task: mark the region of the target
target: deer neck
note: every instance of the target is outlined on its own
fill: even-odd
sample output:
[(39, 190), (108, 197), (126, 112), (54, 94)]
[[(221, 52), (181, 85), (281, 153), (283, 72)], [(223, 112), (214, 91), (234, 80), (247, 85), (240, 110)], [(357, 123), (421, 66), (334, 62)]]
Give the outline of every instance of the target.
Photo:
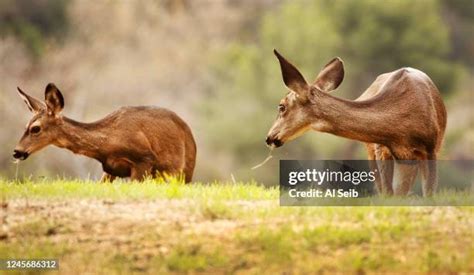
[(61, 129), (61, 136), (56, 140), (55, 145), (61, 148), (64, 148), (69, 150), (76, 154), (80, 154), (102, 161), (105, 155), (104, 149), (107, 139), (107, 135), (102, 132), (99, 124), (95, 123), (84, 123), (76, 121), (66, 117), (63, 117), (63, 123)]
[(385, 144), (393, 133), (390, 129), (389, 125), (390, 117), (387, 121), (387, 113), (383, 111), (378, 103), (374, 100), (356, 101), (352, 101), (334, 97), (326, 93), (321, 93), (316, 99), (317, 104), (313, 108), (316, 115), (311, 127), (315, 130), (320, 131), (355, 140), (371, 143)]

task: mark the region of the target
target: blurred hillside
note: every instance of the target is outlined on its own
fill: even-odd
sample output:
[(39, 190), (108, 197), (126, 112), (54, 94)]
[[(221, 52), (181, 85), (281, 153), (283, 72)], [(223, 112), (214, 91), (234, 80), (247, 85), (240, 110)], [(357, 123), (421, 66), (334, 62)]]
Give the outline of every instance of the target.
[[(301, 159), (366, 158), (363, 147), (354, 142), (320, 133), (311, 133), (275, 151), (275, 158), (259, 170), (249, 171), (251, 167), (265, 158), (269, 151), (264, 144), (265, 136), (276, 115), (276, 106), (285, 93), (278, 65), (271, 51), (276, 48), (301, 68), (307, 80), (314, 78), (322, 66), (336, 55), (345, 60), (346, 78), (334, 95), (354, 99), (380, 74), (404, 66), (416, 67), (428, 73), (439, 87), (447, 103), (449, 119), (445, 145), (441, 158), (471, 158), (474, 151), (473, 77), (474, 57), (474, 12), (471, 0), (443, 1), (324, 1), (286, 1), (276, 0), (254, 1), (201, 1), (179, 0), (148, 1), (0, 0), (0, 75), (1, 135), (0, 173), (8, 177), (15, 176), (15, 167), (12, 163), (11, 153), (31, 115), (16, 93), (16, 86), (41, 99), (47, 82), (55, 82), (65, 96), (65, 115), (80, 121), (94, 121), (123, 105), (157, 105), (174, 110), (190, 124), (198, 144), (197, 180), (229, 179), (231, 173), (239, 180), (254, 178), (270, 184), (277, 181), (278, 158)], [(101, 170), (99, 163), (50, 146), (19, 165), (20, 176), (65, 176), (98, 178)]]

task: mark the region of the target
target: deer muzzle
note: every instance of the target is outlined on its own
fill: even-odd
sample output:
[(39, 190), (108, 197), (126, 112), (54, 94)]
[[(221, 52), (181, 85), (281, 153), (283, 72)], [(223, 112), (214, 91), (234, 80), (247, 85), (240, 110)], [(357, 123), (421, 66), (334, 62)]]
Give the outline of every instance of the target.
[(13, 156), (15, 159), (24, 160), (28, 158), (29, 154), (28, 152), (23, 151), (15, 149), (13, 155)]

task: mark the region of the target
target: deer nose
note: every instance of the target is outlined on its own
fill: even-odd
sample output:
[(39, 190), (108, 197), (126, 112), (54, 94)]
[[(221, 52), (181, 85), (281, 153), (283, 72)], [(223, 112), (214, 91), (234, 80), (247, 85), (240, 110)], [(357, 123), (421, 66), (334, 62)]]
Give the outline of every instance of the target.
[(268, 136), (266, 139), (266, 143), (269, 147), (270, 146), (274, 145), (275, 147), (279, 147), (283, 145), (282, 141), (278, 139), (273, 139)]
[(18, 150), (14, 150), (13, 158), (14, 157), (16, 159), (24, 160), (30, 155), (26, 152)]
[(281, 140), (277, 139), (276, 138), (273, 142), (273, 144), (277, 147), (281, 147), (283, 144)]
[(271, 137), (267, 137), (265, 141), (267, 145), (270, 145), (272, 142), (270, 138)]

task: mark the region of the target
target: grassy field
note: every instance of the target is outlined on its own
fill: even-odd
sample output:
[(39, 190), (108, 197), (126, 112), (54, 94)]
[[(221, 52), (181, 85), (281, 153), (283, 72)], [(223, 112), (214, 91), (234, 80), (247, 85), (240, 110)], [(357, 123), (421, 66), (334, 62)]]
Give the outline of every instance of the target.
[(255, 183), (182, 185), (176, 181), (166, 184), (157, 182), (100, 184), (86, 181), (43, 180), (43, 181), (15, 183), (0, 180), (0, 258), (59, 258), (61, 274), (94, 273), (224, 273), (251, 274), (335, 272), (369, 273), (392, 272), (474, 272), (474, 207), (279, 207), (277, 188), (263, 188)]

